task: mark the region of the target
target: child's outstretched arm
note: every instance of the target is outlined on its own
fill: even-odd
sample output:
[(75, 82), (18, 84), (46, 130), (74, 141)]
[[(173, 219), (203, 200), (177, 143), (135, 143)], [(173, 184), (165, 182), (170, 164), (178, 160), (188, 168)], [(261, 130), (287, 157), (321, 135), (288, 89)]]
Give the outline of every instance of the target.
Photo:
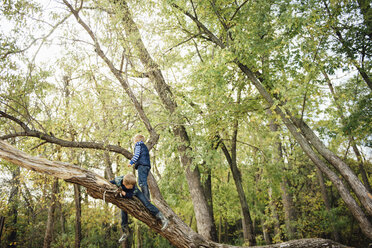
[(141, 151), (141, 146), (136, 144), (135, 147), (134, 155), (130, 161), (128, 165), (128, 167), (130, 167), (138, 161)]

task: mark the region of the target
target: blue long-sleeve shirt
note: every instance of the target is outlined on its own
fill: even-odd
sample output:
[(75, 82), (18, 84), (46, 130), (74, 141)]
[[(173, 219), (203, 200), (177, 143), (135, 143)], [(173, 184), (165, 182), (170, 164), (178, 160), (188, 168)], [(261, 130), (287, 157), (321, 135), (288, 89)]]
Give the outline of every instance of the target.
[(141, 152), (141, 145), (139, 145), (145, 143), (142, 141), (140, 141), (135, 144), (134, 155), (131, 160), (130, 163), (131, 165), (135, 164), (138, 160), (140, 156)]
[(132, 165), (135, 164), (135, 168), (137, 169), (139, 165), (152, 167), (151, 166), (150, 157), (148, 148), (147, 147), (144, 143), (143, 141), (140, 141), (135, 144), (134, 153), (134, 155), (130, 161), (131, 166)]

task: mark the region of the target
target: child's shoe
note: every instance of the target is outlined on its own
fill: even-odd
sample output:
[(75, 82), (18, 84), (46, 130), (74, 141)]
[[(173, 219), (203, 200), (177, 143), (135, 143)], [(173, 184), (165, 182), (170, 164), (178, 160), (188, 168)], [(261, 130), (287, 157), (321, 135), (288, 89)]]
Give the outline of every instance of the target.
[(156, 216), (156, 218), (160, 220), (162, 224), (162, 226), (161, 230), (164, 231), (167, 227), (169, 223), (169, 220), (161, 213), (163, 212), (159, 212)]
[(125, 230), (124, 229), (123, 234), (118, 241), (120, 243), (124, 241), (128, 238), (129, 235), (127, 230)]

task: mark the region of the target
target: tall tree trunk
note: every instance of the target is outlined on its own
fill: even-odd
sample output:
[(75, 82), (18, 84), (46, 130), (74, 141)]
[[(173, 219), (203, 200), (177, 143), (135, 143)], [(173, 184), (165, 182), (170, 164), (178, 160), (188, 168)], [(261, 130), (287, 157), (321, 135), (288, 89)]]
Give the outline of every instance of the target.
[(43, 248), (50, 248), (53, 237), (54, 225), (55, 215), (55, 211), (57, 202), (58, 186), (58, 178), (55, 178), (52, 187), (51, 197), (50, 201), (50, 205), (48, 211), (48, 217), (47, 221), (45, 234), (44, 239)]
[(143, 244), (143, 242), (141, 230), (140, 225), (138, 222), (135, 229), (136, 230), (135, 235), (136, 233), (136, 248), (142, 248), (143, 246), (142, 242)]
[[(188, 154), (191, 149), (189, 145), (190, 141), (184, 126), (179, 124), (173, 127), (173, 133), (178, 139), (178, 150), (181, 162), (184, 168), (189, 187), (190, 194), (193, 202), (197, 223), (198, 232), (208, 239), (216, 239), (216, 233), (214, 221), (208, 210), (207, 202), (203, 190), (200, 180), (200, 173), (197, 167), (191, 169), (192, 161), (192, 157)], [(119, 11), (123, 17), (122, 21), (123, 27), (134, 49), (136, 54), (147, 71), (151, 81), (155, 83), (155, 88), (161, 100), (165, 107), (169, 112), (169, 117), (173, 119), (176, 115), (174, 114), (177, 106), (169, 87), (166, 83), (159, 67), (152, 59), (142, 41), (140, 33), (132, 17), (127, 4), (125, 1), (112, 1), (119, 2), (119, 8), (115, 8), (115, 11)], [(79, 17), (79, 12), (72, 7), (66, 0), (62, 0), (65, 4), (74, 15), (76, 19), (88, 33), (94, 41), (97, 54), (106, 62), (112, 72), (119, 81), (131, 99), (138, 113), (147, 129), (150, 133), (150, 149), (159, 138), (153, 128), (139, 103), (136, 99), (128, 84), (123, 78), (120, 71), (116, 69), (114, 65), (106, 56), (102, 50), (95, 35), (85, 22)], [(183, 118), (176, 118), (180, 122)]]
[[(80, 248), (81, 240), (82, 236), (81, 231), (81, 193), (80, 186), (75, 184), (74, 185), (74, 191), (75, 213), (75, 238), (74, 247), (76, 248)], [(69, 91), (70, 84), (69, 86), (70, 80), (71, 80), (69, 76), (65, 76), (63, 77), (64, 83), (64, 97), (66, 108), (67, 109), (69, 109), (70, 105), (70, 89)], [(68, 127), (68, 133), (69, 133), (71, 137), (71, 141), (75, 142), (75, 133), (73, 129), (71, 127), (71, 122), (69, 117), (65, 111), (65, 117), (67, 121)], [(76, 156), (73, 150), (72, 150), (70, 154), (70, 160), (72, 160), (76, 159)]]
[[(206, 170), (206, 178), (202, 185), (203, 186), (203, 190), (206, 198), (208, 210), (210, 216), (214, 216), (213, 205), (212, 183), (212, 171), (210, 167), (209, 166)], [(212, 238), (213, 241), (217, 241), (218, 239), (217, 235), (217, 231), (216, 227), (212, 227), (215, 231), (216, 232), (211, 234), (216, 236)], [(215, 225), (215, 222), (213, 222), (213, 225)]]
[[(243, 187), (242, 182), (241, 174), (239, 169), (237, 165), (237, 142), (238, 126), (239, 124), (236, 115), (233, 124), (233, 131), (231, 142), (231, 156), (223, 141), (220, 141), (220, 145), (223, 152), (230, 167), (238, 194), (240, 202), (242, 215), (243, 236), (245, 241), (251, 246), (255, 245), (256, 243), (254, 228), (251, 217), (247, 201)], [(240, 104), (241, 96), (241, 88), (239, 88), (237, 95), (237, 103)]]
[[(366, 210), (370, 213), (372, 209), (372, 197), (369, 196), (365, 187), (345, 163), (340, 160), (337, 156), (327, 149), (324, 145), (308, 127), (303, 122), (294, 119), (289, 112), (284, 113), (281, 108), (275, 106), (274, 110), (281, 118), (288, 129), (295, 138), (307, 155), (313, 162), (332, 182), (336, 187), (347, 206), (353, 215), (358, 221), (360, 228), (367, 237), (372, 238), (372, 225), (347, 188), (339, 177), (331, 170), (326, 165), (317, 155), (312, 149), (312, 146), (333, 165), (336, 167), (352, 187), (354, 191), (358, 196)], [(247, 76), (271, 107), (275, 104), (273, 99), (251, 70), (240, 62), (236, 62), (239, 67)], [(297, 130), (300, 128), (301, 133)], [(291, 117), (289, 120), (287, 116)]]
[(32, 216), (31, 221), (34, 222), (36, 217), (35, 212), (33, 208), (34, 204), (33, 203), (32, 196), (25, 182), (22, 182), (22, 185), (24, 190), (22, 192), (23, 197), (26, 203), (27, 208), (29, 216)]
[(286, 179), (284, 175), (282, 181), (280, 184), (280, 186), (282, 194), (283, 205), (285, 216), (285, 223), (288, 234), (289, 241), (290, 240), (296, 238), (296, 226), (295, 228), (294, 223), (296, 220), (296, 214), (294, 206), (293, 201), (292, 195), (290, 194), (288, 190), (289, 186), (287, 178)]
[[(293, 198), (288, 189), (289, 188), (289, 184), (288, 180), (285, 175), (283, 175), (280, 185), (282, 196), (283, 205), (285, 216), (285, 223), (288, 235), (288, 237), (290, 240), (296, 237), (296, 229), (293, 223), (297, 220), (296, 213), (293, 202)], [(275, 138), (276, 142), (274, 144), (274, 150), (273, 163), (280, 165), (281, 169), (284, 170), (284, 167), (283, 165), (284, 161), (281, 142), (279, 138)], [(273, 120), (270, 120), (269, 126), (271, 131), (275, 134), (279, 129), (279, 125), (275, 124)], [(271, 110), (267, 110), (268, 116), (272, 116)]]
[[(256, 244), (255, 239), (255, 237), (253, 225), (248, 205), (242, 184), (241, 174), (237, 166), (236, 160), (236, 154), (236, 153), (231, 152), (235, 155), (231, 156), (229, 152), (223, 142), (221, 142), (221, 149), (222, 149), (230, 167), (233, 177), (236, 188), (238, 194), (241, 207), (242, 217), (243, 232), (244, 240), (250, 244), (248, 245), (254, 245)], [(236, 146), (232, 146), (232, 150), (233, 152), (234, 147), (236, 150)], [(235, 158), (235, 163), (234, 161)]]
[[(281, 238), (280, 237), (281, 233), (279, 217), (277, 212), (277, 208), (274, 201), (272, 194), (272, 189), (270, 186), (268, 190), (269, 202), (270, 210), (274, 219), (274, 238)], [(275, 239), (274, 240), (275, 243)]]
[(302, 134), (307, 141), (330, 163), (336, 168), (349, 184), (360, 201), (362, 205), (366, 210), (369, 215), (372, 215), (372, 195), (368, 191), (368, 190), (354, 173), (348, 165), (326, 147), (323, 143), (307, 125), (304, 121), (294, 118), (292, 118), (293, 123), (300, 129)]
[(269, 229), (265, 222), (265, 219), (261, 219), (262, 232), (263, 232), (264, 239), (266, 244), (271, 244), (270, 234), (269, 233)]
[[(217, 248), (233, 248), (234, 246), (219, 244), (209, 240), (196, 233), (181, 220), (170, 208), (166, 206), (162, 200), (157, 200), (156, 204), (161, 206), (162, 211), (165, 216), (169, 216), (170, 222), (167, 229), (161, 231), (161, 223), (157, 221), (155, 217), (151, 215), (137, 198), (127, 199), (114, 197), (117, 188), (102, 177), (94, 173), (76, 166), (56, 161), (50, 161), (46, 159), (37, 157), (33, 157), (23, 152), (16, 149), (3, 141), (0, 141), (0, 157), (17, 165), (37, 172), (46, 174), (50, 176), (57, 177), (71, 183), (78, 184), (87, 188), (87, 193), (94, 198), (102, 200), (105, 193), (105, 201), (112, 203), (124, 210), (150, 227), (154, 231), (160, 234), (175, 246), (188, 248), (194, 247)], [(346, 247), (328, 240), (318, 239), (307, 239), (305, 240), (298, 240), (281, 244), (267, 246), (264, 248), (278, 247), (281, 245), (289, 248), (296, 247), (319, 247), (324, 244), (324, 247), (331, 247), (331, 245), (339, 245), (339, 247)], [(157, 194), (157, 189), (153, 191)]]
[(111, 180), (114, 178), (114, 174), (112, 168), (112, 164), (109, 153), (108, 151), (104, 151), (104, 160), (106, 165), (104, 174), (106, 179)]
[(81, 244), (82, 235), (81, 224), (81, 192), (80, 185), (78, 185), (74, 184), (74, 193), (75, 211), (75, 239), (74, 246), (75, 248), (79, 248)]
[(60, 203), (62, 202), (58, 201), (58, 207), (60, 216), (58, 217), (60, 217), (61, 233), (64, 234), (66, 233), (66, 219), (62, 204)]
[(181, 123), (173, 127), (173, 132), (176, 138), (177, 136), (178, 150), (181, 163), (185, 171), (191, 197), (193, 202), (197, 225), (198, 232), (207, 239), (216, 240), (216, 230), (213, 217), (208, 209), (207, 201), (200, 180), (200, 173), (197, 165), (193, 170), (191, 167), (193, 158), (188, 154), (191, 150), (189, 137), (185, 128), (182, 124), (182, 118), (176, 115), (175, 113), (177, 106), (170, 88), (165, 81), (158, 64), (152, 59), (143, 42), (139, 31), (133, 19), (126, 1), (120, 1), (120, 11), (123, 16), (123, 26), (126, 33), (130, 37), (129, 40), (131, 42), (136, 53), (149, 75), (150, 79), (155, 85), (155, 89), (159, 96), (164, 106), (169, 112), (169, 118), (178, 120), (175, 123)]
[(11, 185), (12, 185), (8, 202), (8, 205), (10, 205), (10, 209), (9, 212), (11, 222), (9, 226), (9, 228), (11, 231), (9, 237), (8, 235), (7, 243), (8, 243), (10, 247), (16, 247), (17, 241), (17, 230), (16, 226), (18, 221), (18, 216), (19, 194), (19, 185), (20, 167), (13, 169), (12, 174)]
[[(365, 235), (370, 238), (372, 237), (372, 225), (364, 213), (350, 193), (342, 181), (338, 178), (337, 174), (330, 170), (327, 166), (312, 149), (313, 147), (331, 164), (341, 173), (350, 185), (360, 201), (370, 215), (372, 215), (372, 196), (356, 176), (344, 162), (328, 149), (325, 146), (313, 132), (307, 127), (303, 121), (299, 121), (293, 117), (291, 113), (282, 105), (281, 106), (275, 105), (275, 101), (261, 82), (262, 78), (256, 74), (248, 67), (237, 59), (233, 61), (247, 77), (255, 87), (260, 94), (280, 117), (290, 132), (295, 138), (307, 155), (313, 162), (332, 182), (336, 187), (355, 219), (357, 219), (360, 227)], [(207, 37), (207, 39), (215, 44), (222, 49), (228, 47), (204, 25), (200, 21), (200, 20), (174, 3), (171, 3), (173, 7), (181, 11), (192, 20)]]
[[(316, 168), (317, 174), (318, 179), (321, 190), (323, 200), (327, 211), (330, 217), (332, 214), (331, 209), (331, 205), (329, 199), (328, 194), (322, 173), (319, 168)], [(338, 242), (340, 241), (340, 235), (336, 228), (334, 224), (334, 218), (331, 218), (330, 222), (332, 227), (333, 232), (332, 230), (333, 239)]]
[(3, 229), (5, 222), (5, 217), (4, 216), (0, 216), (0, 242), (1, 240)]

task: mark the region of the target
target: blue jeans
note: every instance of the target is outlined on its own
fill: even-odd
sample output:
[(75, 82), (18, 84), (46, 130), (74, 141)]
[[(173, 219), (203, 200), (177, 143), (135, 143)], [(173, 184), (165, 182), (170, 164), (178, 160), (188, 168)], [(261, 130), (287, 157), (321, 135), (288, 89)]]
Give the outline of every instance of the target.
[(147, 178), (150, 170), (150, 166), (147, 166), (139, 165), (137, 169), (138, 173), (138, 183), (140, 187), (147, 186), (148, 186), (147, 183)]
[[(134, 194), (143, 204), (150, 212), (153, 216), (156, 216), (159, 212), (159, 211), (154, 205), (149, 202), (141, 191), (135, 186)], [(128, 213), (123, 210), (121, 210), (121, 226), (123, 231), (127, 228), (128, 224)]]

